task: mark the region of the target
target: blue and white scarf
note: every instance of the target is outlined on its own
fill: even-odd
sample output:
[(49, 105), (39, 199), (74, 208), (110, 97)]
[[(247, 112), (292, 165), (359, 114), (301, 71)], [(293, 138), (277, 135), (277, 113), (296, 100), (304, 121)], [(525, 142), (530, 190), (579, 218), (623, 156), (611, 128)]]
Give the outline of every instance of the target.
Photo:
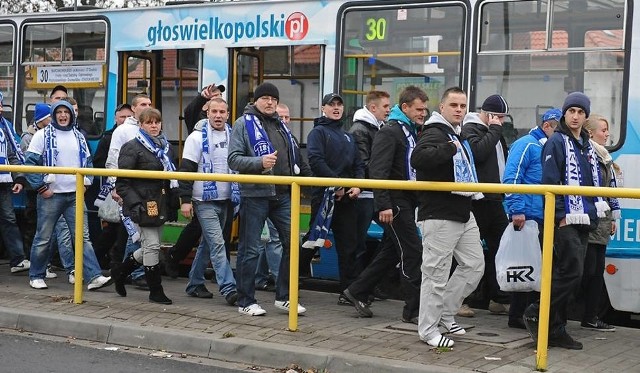
[(335, 193), (338, 188), (332, 187), (325, 188), (323, 198), (318, 211), (314, 219), (313, 228), (310, 230), (308, 239), (302, 245), (303, 248), (313, 249), (317, 247), (323, 247), (331, 226), (332, 217), (335, 204)]
[[(462, 140), (453, 135), (449, 134), (450, 139), (453, 141), (458, 141), (462, 147), (458, 147), (456, 153), (453, 157), (453, 165), (454, 181), (457, 183), (478, 183), (478, 179), (471, 148), (467, 140)], [(460, 196), (470, 197), (474, 200), (478, 200), (484, 198), (483, 194), (479, 192), (472, 192), (452, 191), (452, 194), (462, 195)]]
[[(623, 180), (622, 171), (616, 172), (611, 155), (605, 147), (591, 140), (589, 141), (599, 159), (604, 165), (610, 175), (609, 187), (614, 188), (623, 185)], [(615, 219), (620, 219), (621, 217), (620, 205), (618, 199), (614, 197), (608, 197), (606, 200), (612, 212), (612, 217)]]
[[(3, 117), (0, 116), (0, 124), (5, 130), (1, 132), (7, 133), (6, 134), (9, 139), (8, 144), (10, 144), (16, 156), (20, 162), (20, 164), (24, 164), (25, 160), (25, 156), (21, 149), (16, 140), (17, 135), (11, 123)], [(0, 131), (2, 130), (0, 127)]]
[[(44, 165), (48, 167), (56, 167), (57, 159), (59, 154), (57, 140), (57, 130), (53, 124), (44, 127), (44, 150), (43, 155)], [(84, 137), (75, 126), (71, 127), (71, 128), (78, 144), (79, 152), (79, 158), (80, 168), (87, 168), (88, 157), (90, 153), (88, 146)], [(55, 182), (55, 174), (45, 174), (44, 179), (44, 183), (49, 184)], [(91, 181), (88, 177), (84, 177), (84, 185), (91, 185)]]
[[(208, 132), (209, 124), (204, 124), (202, 130), (202, 155), (203, 173), (214, 173), (214, 165), (211, 154), (208, 136)], [(203, 190), (202, 201), (211, 201), (218, 198), (217, 186), (215, 181), (203, 181)], [(231, 200), (234, 205), (238, 205), (240, 202), (240, 194), (238, 182), (231, 182)], [(226, 146), (228, 146), (230, 137), (230, 126), (225, 123)], [(233, 173), (228, 168), (227, 173)]]
[[(176, 170), (175, 166), (168, 156), (170, 146), (168, 141), (163, 137), (157, 137), (160, 141), (161, 145), (160, 146), (155, 143), (149, 134), (147, 134), (144, 130), (140, 129), (136, 135), (136, 140), (140, 143), (149, 151), (156, 156), (156, 158), (163, 164), (164, 171), (172, 172)], [(170, 188), (177, 188), (178, 184), (177, 180), (170, 180)]]
[[(249, 140), (255, 156), (262, 156), (274, 153), (275, 151), (272, 144), (269, 139), (267, 134), (259, 119), (254, 114), (245, 114), (244, 116), (246, 128)], [(287, 139), (289, 143), (289, 154), (292, 166), (291, 167), (291, 171), (292, 175), (300, 175), (300, 170), (296, 154), (297, 144), (293, 139), (293, 137), (287, 126), (281, 121), (279, 121), (281, 128), (287, 135)]]
[[(565, 169), (565, 177), (568, 186), (579, 186), (583, 185), (583, 173), (580, 167), (580, 163), (573, 140), (565, 134), (562, 134), (566, 156)], [(579, 224), (590, 225), (590, 220), (586, 205), (581, 195), (565, 195), (564, 199), (566, 218), (566, 224)], [(592, 180), (593, 186), (600, 186), (599, 169), (597, 162), (597, 156), (593, 148), (589, 143), (588, 148), (588, 158), (591, 168)], [(602, 217), (606, 216), (605, 212), (611, 208), (602, 197), (594, 197), (597, 216)]]
[(128, 235), (131, 239), (133, 243), (134, 243), (140, 240), (140, 235), (139, 230), (136, 224), (132, 221), (130, 217), (126, 216), (124, 216), (122, 206), (119, 206), (119, 211), (121, 219), (122, 222), (126, 230)]
[(416, 170), (411, 165), (410, 161), (413, 149), (415, 148), (417, 141), (416, 124), (410, 120), (397, 104), (391, 109), (389, 116), (389, 121), (395, 121), (400, 124), (405, 136), (405, 142), (407, 149), (405, 163), (405, 176), (406, 180), (416, 180)]

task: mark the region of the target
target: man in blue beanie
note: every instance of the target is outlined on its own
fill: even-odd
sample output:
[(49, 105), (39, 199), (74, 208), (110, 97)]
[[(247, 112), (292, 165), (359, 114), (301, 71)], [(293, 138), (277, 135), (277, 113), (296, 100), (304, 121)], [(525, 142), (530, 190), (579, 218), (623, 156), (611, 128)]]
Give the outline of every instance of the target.
[[(598, 217), (603, 216), (608, 206), (601, 198), (576, 195), (557, 195), (555, 207), (554, 258), (552, 273), (551, 298), (549, 334), (549, 346), (579, 350), (583, 348), (582, 343), (573, 339), (566, 331), (567, 315), (566, 309), (569, 298), (580, 286), (587, 247), (589, 232), (597, 226)], [(578, 186), (600, 186), (596, 155), (589, 141), (589, 134), (582, 128), (590, 113), (590, 99), (581, 92), (574, 92), (567, 96), (562, 107), (562, 118), (554, 133), (545, 144), (542, 155), (542, 184)], [(523, 320), (533, 339), (537, 339), (539, 303), (528, 307), (524, 314)]]

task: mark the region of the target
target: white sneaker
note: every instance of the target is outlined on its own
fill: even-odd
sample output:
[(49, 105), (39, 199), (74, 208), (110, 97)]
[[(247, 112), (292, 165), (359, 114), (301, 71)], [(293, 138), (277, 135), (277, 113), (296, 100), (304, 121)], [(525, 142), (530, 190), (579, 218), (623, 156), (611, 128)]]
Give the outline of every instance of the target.
[(461, 336), (466, 334), (466, 330), (454, 321), (454, 322), (450, 324), (450, 325), (442, 321), (439, 323), (446, 329), (448, 334), (457, 335), (457, 336)]
[(47, 289), (48, 287), (43, 279), (35, 279), (29, 281), (30, 287), (36, 289)]
[(45, 278), (49, 279), (53, 279), (58, 277), (58, 276), (55, 272), (51, 271), (49, 265), (46, 270), (46, 273)]
[[(113, 282), (111, 277), (107, 277), (100, 275), (89, 282), (87, 289), (91, 291), (96, 290), (109, 285)], [(75, 282), (75, 277), (74, 280)]]
[(256, 303), (255, 303), (245, 307), (240, 307), (238, 308), (238, 312), (245, 315), (254, 316), (261, 316), (266, 314), (266, 312), (261, 306)]
[(24, 259), (24, 260), (15, 266), (13, 266), (10, 268), (10, 272), (12, 273), (16, 273), (25, 271), (30, 269), (30, 261), (26, 259)]
[(71, 284), (75, 284), (75, 270), (72, 270), (68, 275), (68, 282)]
[[(277, 301), (277, 299), (274, 303), (274, 306), (279, 309), (289, 312), (290, 308), (290, 302), (288, 301)], [(306, 308), (298, 304), (297, 307), (297, 312), (298, 314), (302, 314), (306, 312)]]

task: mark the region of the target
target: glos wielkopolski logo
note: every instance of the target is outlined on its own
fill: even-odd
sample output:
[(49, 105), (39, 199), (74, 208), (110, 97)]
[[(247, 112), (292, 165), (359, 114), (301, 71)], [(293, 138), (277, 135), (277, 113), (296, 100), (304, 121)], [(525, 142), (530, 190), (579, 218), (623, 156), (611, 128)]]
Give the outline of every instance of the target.
[(266, 16), (258, 15), (253, 19), (243, 22), (226, 22), (218, 17), (210, 17), (206, 19), (200, 19), (196, 18), (186, 23), (174, 24), (165, 24), (159, 19), (157, 24), (148, 28), (147, 36), (151, 46), (164, 42), (222, 40), (232, 40), (236, 42), (245, 39), (270, 38), (280, 38), (285, 37), (291, 40), (301, 40), (306, 37), (309, 27), (308, 19), (302, 12), (294, 12), (285, 18), (285, 14), (271, 14)]

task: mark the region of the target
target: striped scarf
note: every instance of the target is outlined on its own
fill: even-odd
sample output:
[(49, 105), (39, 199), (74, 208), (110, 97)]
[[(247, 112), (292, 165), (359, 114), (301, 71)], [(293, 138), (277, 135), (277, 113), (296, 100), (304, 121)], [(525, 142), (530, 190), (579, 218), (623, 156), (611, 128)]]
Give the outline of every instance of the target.
[[(48, 167), (56, 167), (58, 154), (59, 154), (57, 140), (57, 130), (54, 125), (49, 125), (44, 128), (44, 150), (43, 155), (44, 161), (44, 165)], [(80, 168), (86, 168), (89, 154), (90, 154), (88, 146), (84, 137), (74, 125), (71, 129), (74, 133), (79, 149), (79, 158)], [(45, 174), (44, 178), (44, 182), (48, 184), (55, 182), (55, 174)], [(90, 185), (91, 181), (85, 176), (85, 185)]]
[[(171, 172), (176, 170), (175, 166), (168, 156), (170, 146), (168, 141), (161, 135), (156, 138), (161, 142), (157, 145), (153, 138), (143, 130), (141, 128), (136, 135), (136, 140), (144, 146), (149, 151), (156, 156), (157, 159), (162, 163), (164, 171)], [(177, 188), (178, 184), (177, 180), (172, 179), (170, 182), (170, 188)]]
[[(208, 135), (208, 129), (209, 127), (208, 122), (203, 125), (202, 132), (202, 155), (203, 173), (213, 173), (215, 172), (213, 160), (212, 161)], [(210, 201), (218, 198), (218, 194), (216, 181), (203, 181), (203, 190), (202, 201)], [(238, 205), (240, 201), (240, 194), (238, 182), (231, 182), (231, 199), (234, 205)], [(228, 147), (230, 136), (230, 126), (225, 124), (226, 146)], [(232, 173), (232, 171), (227, 168), (227, 173)]]

